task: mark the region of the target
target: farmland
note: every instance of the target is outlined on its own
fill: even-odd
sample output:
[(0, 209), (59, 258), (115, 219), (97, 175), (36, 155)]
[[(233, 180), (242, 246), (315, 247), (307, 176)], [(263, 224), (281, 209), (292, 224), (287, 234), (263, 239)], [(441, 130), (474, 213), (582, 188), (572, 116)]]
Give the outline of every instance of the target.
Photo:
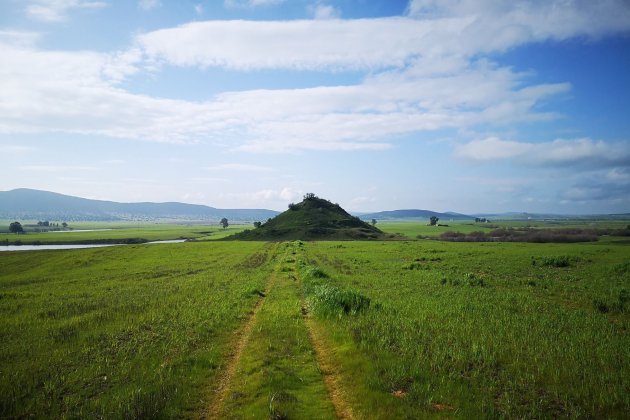
[(278, 242), (207, 241), (153, 246), (142, 245), (80, 250), (0, 253), (0, 417), (95, 417), (335, 418), (500, 417), (624, 417), (630, 408), (630, 314), (630, 255), (627, 244), (608, 240), (582, 244), (461, 243), (402, 241)]

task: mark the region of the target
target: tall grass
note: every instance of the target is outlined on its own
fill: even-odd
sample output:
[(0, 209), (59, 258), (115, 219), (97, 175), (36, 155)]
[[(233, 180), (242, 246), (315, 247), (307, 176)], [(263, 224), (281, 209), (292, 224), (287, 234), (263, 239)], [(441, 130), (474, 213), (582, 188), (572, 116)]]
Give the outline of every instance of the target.
[[(309, 259), (328, 274), (327, 283), (339, 290), (349, 289), (371, 302), (367, 310), (355, 311), (352, 316), (320, 317), (331, 337), (336, 337), (340, 346), (354, 345), (357, 349), (340, 358), (341, 363), (352, 369), (354, 356), (363, 355), (367, 361), (350, 372), (357, 382), (368, 384), (367, 388), (356, 386), (357, 400), (373, 418), (438, 415), (442, 410), (467, 417), (622, 417), (630, 408), (630, 340), (624, 332), (630, 325), (627, 313), (619, 310), (605, 312), (593, 306), (593, 300), (610, 290), (617, 290), (607, 302), (610, 307), (625, 308), (630, 277), (626, 274), (609, 278), (609, 263), (618, 268), (626, 256), (625, 247), (599, 248), (595, 245), (560, 245), (410, 243), (344, 243), (341, 249), (335, 244), (308, 244), (306, 251)], [(422, 261), (426, 269), (412, 271), (404, 267), (416, 260)], [(532, 256), (550, 264), (531, 265)], [(436, 252), (442, 257), (432, 261), (428, 257)], [(570, 261), (569, 267), (555, 262)]]
[[(29, 417), (133, 418), (178, 417), (196, 410), (206, 397), (205, 393), (230, 350), (233, 334), (259, 297), (254, 291), (262, 289), (271, 270), (265, 244), (199, 243), (154, 246), (134, 246), (80, 250), (3, 253), (0, 258), (0, 418)], [(248, 267), (251, 260), (259, 261), (255, 267)]]

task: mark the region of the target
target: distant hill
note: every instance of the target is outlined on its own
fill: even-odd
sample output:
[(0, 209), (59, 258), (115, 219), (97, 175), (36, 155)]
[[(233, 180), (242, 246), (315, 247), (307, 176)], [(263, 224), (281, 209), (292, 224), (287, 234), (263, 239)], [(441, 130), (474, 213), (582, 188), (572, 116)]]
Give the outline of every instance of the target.
[(538, 213), (516, 212), (507, 212), (505, 213), (493, 213), (475, 214), (474, 217), (485, 217), (494, 220), (526, 221), (528, 220), (545, 221), (543, 220), (556, 221), (566, 220), (583, 221), (606, 220), (626, 220), (630, 219), (630, 213), (614, 214), (598, 214), (568, 215), (548, 213)]
[(426, 210), (410, 209), (383, 211), (374, 213), (362, 214), (360, 219), (367, 220), (375, 219), (378, 220), (392, 220), (429, 219), (434, 216), (439, 218), (444, 221), (451, 220), (474, 220), (473, 216), (450, 212), (443, 213)]
[(301, 203), (290, 205), (289, 209), (263, 224), (259, 227), (233, 235), (225, 239), (252, 240), (354, 240), (385, 239), (386, 235), (375, 227), (349, 214), (338, 205), (309, 194), (304, 199)]
[(260, 220), (265, 220), (278, 214), (276, 211), (261, 209), (219, 209), (202, 205), (187, 204), (178, 202), (156, 203), (145, 202), (137, 203), (122, 203), (110, 201), (94, 200), (70, 196), (51, 192), (29, 189), (17, 189), (0, 192), (0, 219), (31, 220), (76, 221), (112, 221), (135, 220), (177, 220), (200, 221), (217, 221), (224, 217), (231, 222), (235, 221), (249, 222)]

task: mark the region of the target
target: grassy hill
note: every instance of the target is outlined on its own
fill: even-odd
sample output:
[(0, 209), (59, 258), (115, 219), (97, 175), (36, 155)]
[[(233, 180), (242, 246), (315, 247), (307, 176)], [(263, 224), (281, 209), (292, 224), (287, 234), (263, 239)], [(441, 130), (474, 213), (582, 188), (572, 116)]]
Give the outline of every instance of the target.
[(386, 235), (377, 228), (351, 215), (338, 205), (317, 197), (311, 194), (307, 194), (302, 202), (290, 205), (288, 210), (280, 214), (253, 230), (247, 230), (231, 236), (225, 239), (252, 240), (294, 240), (298, 239), (307, 240), (356, 240), (385, 239)]

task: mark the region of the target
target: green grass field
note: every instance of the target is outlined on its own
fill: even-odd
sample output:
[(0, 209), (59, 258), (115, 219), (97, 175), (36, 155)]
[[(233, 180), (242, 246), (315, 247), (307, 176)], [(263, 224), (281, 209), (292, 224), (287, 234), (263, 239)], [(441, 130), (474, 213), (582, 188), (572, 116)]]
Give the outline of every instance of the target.
[(523, 228), (528, 227), (540, 229), (579, 228), (605, 228), (624, 229), (629, 225), (629, 221), (605, 220), (592, 220), (587, 222), (573, 221), (493, 221), (490, 223), (476, 223), (469, 221), (440, 221), (438, 222), (449, 226), (428, 226), (427, 221), (386, 221), (378, 222), (376, 226), (384, 232), (401, 234), (411, 239), (415, 239), (418, 235), (423, 236), (437, 236), (447, 231), (459, 232), (467, 234), (478, 231), (486, 232), (498, 228)]
[(454, 243), (416, 240), (383, 242), (285, 242), (281, 243), (205, 241), (163, 245), (135, 245), (96, 249), (0, 253), (0, 417), (57, 417), (368, 418), (376, 419), (449, 417), (476, 418), (626, 418), (630, 408), (630, 249), (627, 244), (602, 241), (582, 244)]
[[(25, 234), (0, 233), (0, 244), (14, 244), (17, 240), (24, 244), (51, 244), (121, 242), (132, 240), (152, 241), (182, 239), (209, 240), (219, 239), (232, 234), (237, 233), (251, 226), (247, 225), (231, 225), (225, 229), (216, 225), (194, 225), (182, 224), (118, 222), (104, 222), (96, 223), (80, 222), (69, 225), (76, 231), (63, 231), (35, 232), (29, 231)], [(0, 225), (0, 232), (8, 232), (8, 223), (6, 226)], [(83, 231), (81, 230), (96, 230), (97, 231)]]

